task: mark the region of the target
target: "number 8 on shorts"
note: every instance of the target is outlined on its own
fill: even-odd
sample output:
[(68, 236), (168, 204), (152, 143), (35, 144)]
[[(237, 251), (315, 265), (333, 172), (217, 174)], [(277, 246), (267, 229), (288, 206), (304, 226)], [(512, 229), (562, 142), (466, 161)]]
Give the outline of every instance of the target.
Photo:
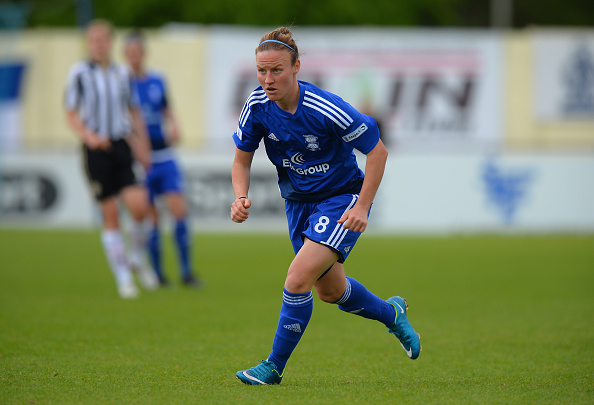
[(321, 216), (319, 219), (319, 220), (315, 226), (314, 229), (317, 233), (324, 233), (326, 230), (327, 226), (330, 222), (330, 219), (326, 216)]

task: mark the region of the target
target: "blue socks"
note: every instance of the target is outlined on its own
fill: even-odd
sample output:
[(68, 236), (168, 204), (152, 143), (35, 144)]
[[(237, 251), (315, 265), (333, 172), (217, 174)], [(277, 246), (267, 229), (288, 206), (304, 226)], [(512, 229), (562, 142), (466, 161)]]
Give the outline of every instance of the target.
[(161, 259), (160, 236), (158, 227), (154, 227), (150, 232), (148, 240), (148, 248), (151, 261), (155, 272), (159, 280), (163, 280), (163, 277)]
[(191, 272), (189, 262), (190, 250), (187, 221), (184, 219), (176, 221), (175, 227), (175, 240), (177, 249), (178, 257), (181, 267), (182, 277), (189, 277)]
[(268, 360), (273, 362), (277, 367), (278, 372), (282, 376), (286, 364), (290, 356), (298, 343), (306, 328), (312, 315), (313, 307), (313, 299), (312, 292), (306, 293), (291, 293), (283, 288), (283, 301), (280, 313), (278, 326), (273, 343), (272, 351), (268, 358)]
[(380, 321), (388, 327), (394, 324), (396, 315), (395, 309), (392, 305), (373, 294), (364, 286), (356, 280), (350, 277), (346, 277), (347, 283), (347, 287), (345, 292), (341, 298), (335, 302), (339, 307), (343, 311), (361, 316), (366, 318)]
[[(182, 277), (186, 277), (191, 275), (190, 260), (190, 244), (188, 228), (186, 219), (175, 221), (174, 238)], [(161, 255), (160, 235), (158, 227), (155, 227), (151, 230), (148, 242), (148, 248), (152, 264), (156, 274), (161, 281), (164, 277), (162, 268)]]
[[(272, 351), (267, 360), (272, 362), (276, 365), (281, 377), (288, 360), (304, 332), (311, 317), (313, 309), (313, 298), (312, 293), (291, 293), (283, 288), (283, 301), (279, 317), (279, 321), (273, 344)], [(392, 305), (373, 294), (355, 279), (346, 276), (347, 288), (342, 297), (336, 302), (341, 310), (367, 318), (379, 321), (389, 327), (395, 322), (396, 312)]]

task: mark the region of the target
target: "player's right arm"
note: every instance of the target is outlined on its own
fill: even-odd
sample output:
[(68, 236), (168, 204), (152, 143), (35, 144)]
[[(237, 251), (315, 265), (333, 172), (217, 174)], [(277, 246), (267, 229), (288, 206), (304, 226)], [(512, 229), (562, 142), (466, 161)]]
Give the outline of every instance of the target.
[(251, 207), (251, 201), (247, 198), (250, 182), (250, 178), (251, 168), (254, 152), (247, 152), (240, 149), (236, 148), (235, 158), (232, 167), (232, 183), (235, 196), (235, 200), (231, 207), (231, 218), (234, 222), (241, 223), (248, 219), (249, 213), (248, 209)]
[(238, 126), (233, 136), (236, 147), (236, 151), (234, 161), (232, 167), (232, 181), (235, 199), (231, 207), (231, 218), (234, 222), (241, 223), (247, 220), (251, 203), (248, 197), (248, 192), (250, 184), (250, 174), (254, 154), (258, 147), (267, 129), (254, 117), (258, 114), (257, 108), (267, 101), (264, 91), (260, 87), (252, 92), (245, 103), (240, 115)]
[(66, 110), (66, 116), (67, 120), (70, 126), (85, 144), (92, 150), (107, 150), (111, 148), (111, 143), (109, 140), (105, 140), (99, 137), (99, 135), (94, 132), (89, 130), (82, 121), (79, 116), (78, 112), (75, 110)]

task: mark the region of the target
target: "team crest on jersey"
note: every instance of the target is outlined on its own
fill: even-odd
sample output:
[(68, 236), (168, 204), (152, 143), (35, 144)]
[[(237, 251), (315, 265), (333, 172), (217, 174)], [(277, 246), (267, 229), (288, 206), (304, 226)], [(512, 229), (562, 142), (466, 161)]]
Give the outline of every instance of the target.
[(318, 141), (317, 143), (318, 138), (317, 136), (308, 134), (309, 135), (303, 135), (307, 144), (306, 148), (311, 151), (316, 151), (320, 150), (320, 147)]

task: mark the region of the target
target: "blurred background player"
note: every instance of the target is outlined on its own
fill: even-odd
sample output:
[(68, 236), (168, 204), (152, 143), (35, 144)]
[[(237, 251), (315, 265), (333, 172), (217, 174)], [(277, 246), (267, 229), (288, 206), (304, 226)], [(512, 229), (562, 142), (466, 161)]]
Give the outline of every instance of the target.
[[(269, 158), (277, 170), (281, 195), (284, 199), (289, 232), (295, 255), (287, 273), (278, 323), (270, 355), (252, 368), (236, 372), (242, 383), (253, 385), (279, 384), (283, 377), (286, 363), (303, 335), (313, 312), (313, 287), (322, 301), (335, 304), (343, 311), (381, 322), (396, 336), (411, 359), (416, 359), (420, 353), (420, 340), (407, 318), (407, 301), (397, 295), (383, 301), (355, 279), (345, 275), (344, 263), (367, 224), (370, 209), (383, 176), (388, 153), (380, 138), (375, 118), (360, 113), (339, 97), (306, 82), (297, 80), (300, 64), (298, 48), (289, 28), (281, 27), (263, 36), (256, 50), (257, 77), (261, 86), (254, 90), (248, 98), (240, 115), (238, 127), (233, 136), (236, 148), (232, 171), (233, 187), (236, 199), (231, 206), (231, 219), (239, 224), (248, 219), (251, 201), (248, 197), (252, 159), (262, 140)], [(354, 148), (366, 155), (365, 174), (358, 168)]]
[(163, 76), (144, 67), (145, 50), (145, 40), (143, 34), (136, 29), (128, 34), (125, 42), (125, 57), (132, 71), (132, 87), (139, 100), (150, 140), (152, 153), (152, 166), (148, 173), (146, 183), (148, 187), (151, 206), (152, 228), (149, 239), (148, 247), (153, 267), (162, 286), (168, 284), (162, 265), (160, 235), (158, 223), (158, 214), (154, 199), (162, 195), (168, 210), (174, 218), (174, 237), (180, 269), (182, 283), (187, 286), (199, 287), (202, 282), (193, 274), (191, 266), (191, 240), (188, 223), (187, 206), (183, 193), (183, 176), (175, 157), (171, 146), (179, 142), (180, 136), (177, 121), (168, 101), (167, 90)]
[[(83, 157), (86, 173), (95, 197), (99, 203), (102, 216), (102, 242), (107, 259), (116, 280), (121, 298), (136, 298), (139, 292), (134, 282), (132, 270), (136, 271), (142, 284), (149, 290), (158, 287), (158, 281), (152, 270), (145, 263), (146, 227), (143, 221), (148, 218), (149, 208), (146, 189), (133, 170), (134, 157), (147, 169), (150, 165), (149, 143), (139, 109), (133, 101), (128, 71), (125, 67), (111, 63), (111, 52), (113, 29), (108, 21), (96, 20), (87, 25), (86, 38), (90, 59), (76, 63), (69, 71), (65, 100), (67, 121), (83, 142)], [(120, 230), (118, 198), (122, 201), (129, 211), (133, 220), (130, 231), (131, 255), (127, 257), (125, 243)]]

